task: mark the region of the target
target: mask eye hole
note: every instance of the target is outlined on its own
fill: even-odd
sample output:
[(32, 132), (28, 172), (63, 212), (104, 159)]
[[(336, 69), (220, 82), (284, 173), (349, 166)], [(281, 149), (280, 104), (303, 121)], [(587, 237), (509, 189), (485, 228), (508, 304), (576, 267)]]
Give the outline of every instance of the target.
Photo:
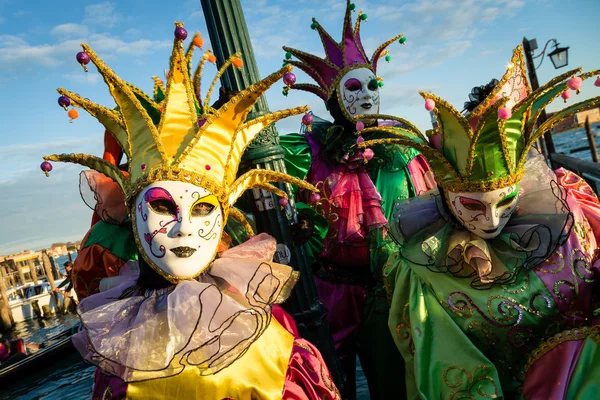
[(462, 206), (466, 209), (470, 211), (477, 211), (485, 213), (486, 209), (485, 205), (480, 202), (476, 200), (470, 199), (464, 197), (460, 197), (459, 200)]
[(344, 86), (346, 90), (354, 92), (360, 91), (362, 89), (362, 85), (360, 81), (354, 78), (352, 78), (345, 82)]
[(152, 200), (152, 201), (148, 202), (149, 208), (156, 213), (166, 215), (176, 216), (177, 212), (176, 206), (171, 201), (163, 199)]
[(200, 202), (193, 205), (191, 212), (191, 216), (194, 217), (200, 217), (209, 215), (214, 211), (215, 207), (215, 205), (205, 202)]
[(513, 202), (516, 198), (516, 196), (512, 196), (508, 198), (506, 198), (504, 199), (497, 204), (498, 209), (499, 208), (507, 206), (513, 203)]
[(368, 85), (368, 89), (371, 91), (376, 91), (378, 88), (378, 83), (376, 79), (375, 78), (371, 80), (370, 81)]

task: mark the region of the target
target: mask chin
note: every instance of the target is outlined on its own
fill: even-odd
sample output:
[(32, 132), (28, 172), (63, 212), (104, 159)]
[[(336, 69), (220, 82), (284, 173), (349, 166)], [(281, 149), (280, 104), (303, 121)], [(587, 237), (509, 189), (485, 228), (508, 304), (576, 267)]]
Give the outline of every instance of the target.
[(172, 283), (196, 277), (209, 267), (216, 255), (223, 228), (223, 211), (216, 197), (207, 190), (186, 182), (172, 181), (158, 181), (147, 186), (135, 198), (135, 210), (132, 210), (134, 229), (139, 248), (145, 260), (153, 270)]

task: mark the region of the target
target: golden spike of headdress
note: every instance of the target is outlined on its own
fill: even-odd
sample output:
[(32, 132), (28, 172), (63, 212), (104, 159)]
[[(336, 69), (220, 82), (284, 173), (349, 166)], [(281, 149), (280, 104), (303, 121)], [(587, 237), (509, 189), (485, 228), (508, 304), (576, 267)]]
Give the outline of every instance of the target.
[[(124, 122), (128, 136), (128, 141), (131, 154), (148, 154), (149, 161), (154, 164), (160, 164), (167, 161), (159, 134), (150, 117), (126, 82), (122, 81), (96, 54), (88, 45), (82, 43), (82, 48), (90, 57), (91, 62), (96, 66), (99, 72), (103, 77), (108, 87), (111, 94), (118, 106)], [(132, 181), (142, 175), (139, 171), (144, 169), (142, 167), (143, 161), (136, 162), (136, 158), (129, 161), (129, 171)]]
[(195, 71), (193, 79), (194, 94), (196, 95), (197, 104), (200, 105), (202, 104), (201, 97), (201, 78), (204, 67), (206, 62), (208, 61), (209, 57), (213, 52), (209, 49), (203, 55)]
[(211, 84), (207, 93), (206, 97), (204, 101), (204, 107), (205, 109), (209, 107), (211, 95), (217, 82), (221, 77), (224, 73), (227, 68), (233, 63), (234, 59), (241, 57), (241, 53), (238, 52), (228, 58), (221, 67), (218, 71)]
[[(198, 129), (198, 122), (191, 79), (188, 70), (188, 61), (184, 58), (182, 41), (175, 38), (173, 48), (169, 69), (169, 78), (167, 82), (165, 103), (162, 117), (158, 129), (160, 137), (166, 152), (171, 156), (170, 162), (180, 154), (187, 143), (193, 138)], [(177, 26), (183, 26), (183, 23)]]
[(128, 138), (124, 121), (117, 111), (107, 108), (92, 102), (90, 100), (83, 98), (77, 94), (66, 90), (63, 87), (56, 90), (58, 93), (71, 99), (71, 105), (84, 109), (87, 111), (101, 123), (113, 136), (125, 154), (130, 158), (131, 150), (128, 142)]
[(154, 80), (153, 93), (154, 101), (159, 104), (164, 100), (165, 96), (165, 91), (164, 82), (157, 76), (152, 76), (153, 82)]

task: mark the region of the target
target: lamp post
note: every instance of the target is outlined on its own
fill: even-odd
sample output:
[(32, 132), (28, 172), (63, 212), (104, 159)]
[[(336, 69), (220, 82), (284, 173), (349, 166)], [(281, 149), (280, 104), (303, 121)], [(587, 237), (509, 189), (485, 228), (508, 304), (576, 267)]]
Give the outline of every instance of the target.
[[(295, 208), (291, 195), (288, 205), (282, 210), (273, 194), (260, 190), (254, 190), (251, 204), (256, 220), (258, 230), (271, 234), (278, 242), (275, 261), (290, 265), (300, 272), (300, 278), (292, 295), (285, 304), (286, 308), (293, 316), (303, 337), (317, 346), (328, 366), (338, 389), (342, 390), (345, 384), (327, 321), (325, 308), (319, 300), (311, 268), (302, 247), (294, 245), (289, 225), (295, 221)], [(221, 76), (221, 84), (229, 90), (240, 91), (260, 80), (259, 74), (241, 5), (239, 0), (200, 0), (203, 10), (212, 47), (220, 67), (229, 56), (237, 52), (242, 52), (243, 67), (240, 71), (229, 69)], [(262, 131), (248, 147), (243, 157), (240, 172), (254, 168), (260, 168), (286, 172), (284, 161), (284, 149), (280, 146), (278, 132), (273, 124)], [(249, 121), (269, 112), (266, 99), (261, 97), (248, 117)], [(286, 184), (280, 188), (289, 192)]]
[[(557, 69), (564, 67), (568, 64), (568, 51), (569, 47), (559, 47), (559, 43), (555, 39), (551, 39), (546, 43), (542, 52), (536, 56), (533, 55), (534, 51), (538, 48), (536, 39), (529, 40), (524, 37), (523, 40), (523, 47), (527, 64), (527, 68), (532, 90), (535, 90), (539, 88), (539, 83), (537, 78), (536, 69), (540, 67), (543, 61), (545, 56), (550, 58), (556, 70)], [(547, 132), (544, 136), (548, 157), (549, 159), (550, 154), (555, 153), (555, 148), (551, 132)], [(538, 121), (539, 125), (547, 120), (547, 116), (545, 110), (543, 110)], [(546, 55), (547, 48), (550, 43), (554, 43), (555, 49)], [(536, 67), (533, 59), (537, 59), (541, 58), (539, 63)]]

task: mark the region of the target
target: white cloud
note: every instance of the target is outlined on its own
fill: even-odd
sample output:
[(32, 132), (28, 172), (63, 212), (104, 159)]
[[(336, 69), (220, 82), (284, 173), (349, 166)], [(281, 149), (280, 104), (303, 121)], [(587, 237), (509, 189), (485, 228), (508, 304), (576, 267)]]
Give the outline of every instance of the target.
[(75, 36), (79, 37), (83, 36), (87, 36), (89, 30), (87, 26), (79, 24), (71, 23), (66, 23), (57, 26), (53, 28), (50, 32), (52, 35), (57, 36), (63, 38), (67, 38)]
[[(92, 85), (97, 83), (101, 81), (101, 75), (97, 74), (92, 74), (71, 73), (67, 74), (63, 74), (62, 77), (70, 81), (81, 83), (92, 84)], [(65, 85), (67, 85), (66, 82)]]
[(93, 25), (97, 25), (101, 26), (105, 28), (111, 28), (117, 25), (122, 18), (120, 14), (116, 13), (114, 8), (114, 4), (109, 2), (100, 3), (91, 5), (85, 7), (85, 14), (83, 22), (84, 24)]
[(170, 41), (156, 41), (144, 39), (129, 42), (110, 36), (102, 34), (93, 34), (85, 38), (69, 39), (53, 44), (31, 45), (20, 37), (7, 35), (0, 35), (0, 67), (18, 67), (34, 64), (51, 67), (60, 65), (66, 62), (72, 62), (75, 54), (81, 50), (80, 43), (87, 42), (104, 59), (116, 54), (138, 55), (149, 54), (155, 50), (171, 46)]

